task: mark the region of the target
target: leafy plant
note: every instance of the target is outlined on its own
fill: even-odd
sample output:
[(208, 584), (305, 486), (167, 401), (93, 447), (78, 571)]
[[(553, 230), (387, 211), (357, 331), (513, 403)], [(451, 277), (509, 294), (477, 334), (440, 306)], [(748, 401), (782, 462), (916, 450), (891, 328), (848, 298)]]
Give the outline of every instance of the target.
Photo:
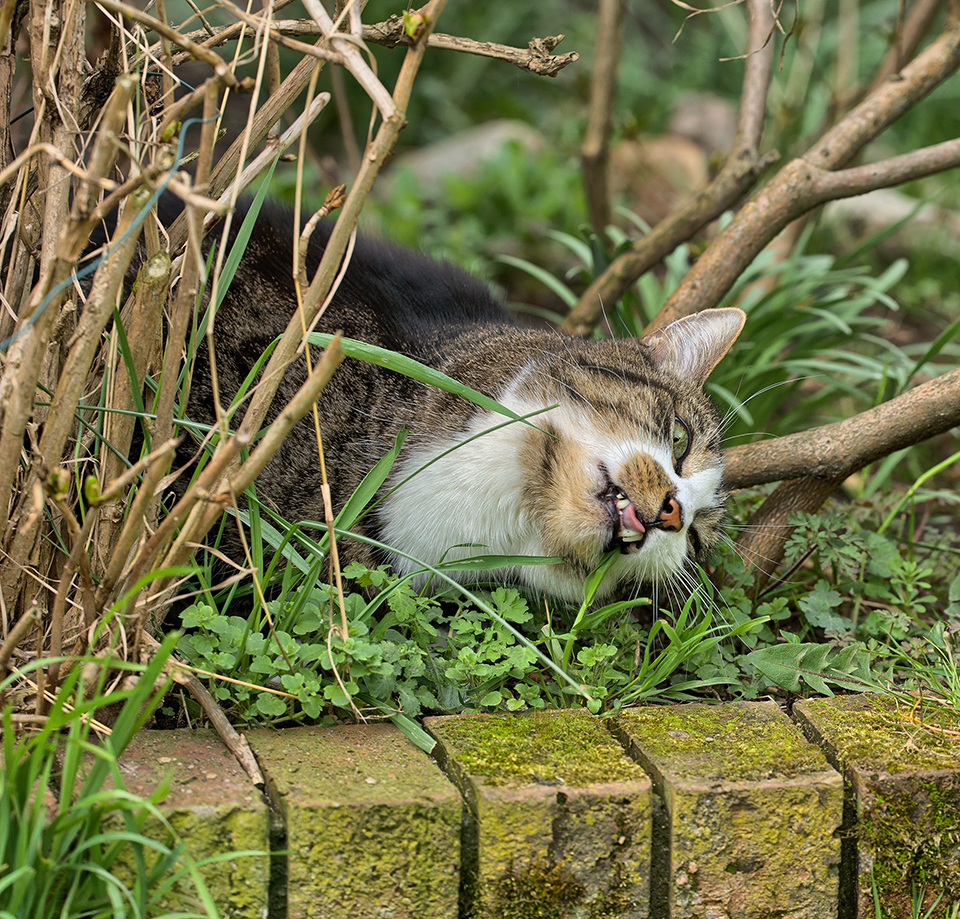
[(509, 143), (495, 156), (481, 164), (475, 175), (441, 175), (436, 189), (424, 189), (409, 171), (400, 170), (394, 177), (389, 195), (369, 200), (366, 217), (381, 235), (411, 247), (421, 248), (436, 257), (447, 258), (484, 277), (504, 282), (503, 252), (522, 252), (534, 261), (549, 264), (564, 254), (552, 235), (558, 228), (574, 234), (587, 215), (579, 172), (575, 160), (550, 147), (533, 156), (514, 142)]

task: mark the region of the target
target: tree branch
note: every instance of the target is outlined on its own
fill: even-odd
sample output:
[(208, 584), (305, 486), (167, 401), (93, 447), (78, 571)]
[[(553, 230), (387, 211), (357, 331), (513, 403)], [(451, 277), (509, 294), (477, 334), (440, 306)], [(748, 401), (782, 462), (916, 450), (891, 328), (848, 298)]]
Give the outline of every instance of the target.
[(744, 559), (757, 565), (759, 588), (781, 560), (786, 542), (793, 528), (789, 524), (789, 515), (797, 511), (815, 512), (829, 496), (850, 474), (883, 457), (960, 425), (960, 370), (955, 370), (914, 388), (898, 397), (849, 419), (768, 441), (733, 448), (725, 452), (725, 480), (730, 488), (738, 488), (786, 479), (763, 503), (737, 541), (737, 547)]
[(786, 543), (795, 528), (789, 524), (789, 516), (798, 512), (815, 513), (842, 483), (844, 477), (826, 479), (804, 477), (783, 482), (764, 502), (751, 519), (747, 528), (743, 530), (736, 543), (736, 548), (746, 565), (755, 567), (754, 597), (761, 592), (769, 577), (778, 567), (783, 557)]
[(620, 57), (622, 24), (625, 10), (624, 0), (600, 0), (595, 50), (587, 122), (581, 147), (581, 160), (587, 203), (594, 231), (601, 234), (610, 222), (610, 194), (608, 174), (609, 154), (609, 139), (616, 88), (617, 69)]
[(912, 58), (916, 53), (920, 43), (929, 28), (931, 23), (943, 6), (942, 0), (918, 0), (909, 9), (897, 34), (895, 42), (891, 47), (874, 76), (867, 93), (869, 95), (885, 81), (899, 71), (904, 62)]
[(823, 479), (843, 478), (884, 456), (960, 425), (960, 369), (940, 376), (872, 409), (845, 420), (772, 440), (734, 447), (725, 452), (725, 480), (730, 487), (738, 488), (807, 476)]
[[(534, 74), (551, 77), (580, 58), (577, 52), (558, 54), (551, 53), (563, 39), (563, 35), (532, 38), (526, 49), (439, 33), (432, 33), (427, 40), (427, 47), (462, 52), (504, 61)], [(402, 16), (394, 15), (382, 22), (362, 27), (362, 39), (385, 47), (410, 46), (415, 42), (405, 31)], [(307, 47), (295, 42), (287, 42), (288, 38), (317, 36), (326, 34), (318, 24), (308, 20), (278, 20), (271, 23), (271, 39), (302, 51)], [(212, 33), (202, 29), (183, 36), (204, 48), (216, 47), (239, 37), (242, 31), (242, 23), (234, 23), (227, 26), (212, 29)], [(176, 65), (193, 56), (186, 52), (173, 60)], [(251, 21), (261, 18), (255, 14), (247, 14)], [(294, 0), (285, 0), (284, 6)]]
[[(577, 51), (554, 56), (553, 51), (565, 36), (561, 35), (531, 39), (526, 50), (490, 42), (485, 42), (438, 33), (429, 35), (427, 47), (458, 51), (505, 61), (537, 75), (554, 76), (563, 68), (579, 59)], [(402, 17), (394, 15), (384, 22), (363, 27), (363, 39), (392, 48), (396, 44), (410, 45), (414, 41), (405, 33)]]
[(717, 176), (673, 216), (663, 221), (635, 243), (631, 249), (614, 260), (584, 293), (560, 326), (562, 332), (582, 337), (589, 335), (600, 320), (605, 305), (614, 302), (644, 273), (658, 263), (680, 244), (732, 206), (753, 184), (760, 173), (772, 160), (758, 154), (772, 62), (773, 49), (767, 40), (773, 22), (769, 6), (764, 0), (748, 0), (749, 32), (749, 47), (756, 49), (746, 59), (737, 131), (732, 151)]
[(960, 139), (954, 139), (877, 162), (832, 172), (828, 171), (820, 173), (813, 180), (810, 191), (811, 197), (819, 198), (821, 202), (863, 194), (881, 188), (895, 185), (960, 166)]
[[(830, 198), (854, 195), (895, 182), (906, 162), (916, 168), (928, 157), (931, 164), (940, 158), (950, 166), (955, 163), (952, 142), (912, 154), (872, 166), (858, 168), (830, 177), (829, 172), (845, 165), (872, 139), (901, 114), (934, 89), (960, 66), (960, 25), (955, 24), (901, 71), (900, 77), (890, 79), (825, 134), (803, 156), (788, 163), (743, 208), (710, 245), (664, 305), (650, 328), (657, 328), (718, 303), (761, 250), (792, 221)], [(908, 170), (904, 173), (910, 177), (928, 173)]]

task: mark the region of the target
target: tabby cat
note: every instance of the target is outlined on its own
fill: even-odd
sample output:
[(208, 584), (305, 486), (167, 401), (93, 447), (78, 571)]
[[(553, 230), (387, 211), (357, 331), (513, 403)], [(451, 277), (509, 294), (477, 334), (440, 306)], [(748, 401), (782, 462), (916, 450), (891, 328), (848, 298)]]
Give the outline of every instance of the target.
[[(745, 317), (739, 309), (714, 309), (682, 320), (642, 340), (582, 341), (519, 325), (483, 283), (454, 267), (376, 240), (358, 240), (345, 277), (318, 327), (406, 354), (489, 396), (521, 415), (557, 405), (528, 423), (504, 423), (505, 417), (367, 362), (347, 358), (320, 398), (319, 413), (335, 513), (405, 427), (410, 433), (383, 492), (416, 473), (364, 518), (356, 530), (398, 551), (388, 553), (351, 540), (340, 540), (340, 557), (407, 573), (421, 568), (412, 558), (431, 563), (479, 554), (559, 556), (563, 564), (519, 566), (455, 577), (516, 582), (566, 601), (579, 602), (584, 578), (613, 547), (621, 553), (603, 582), (600, 597), (635, 589), (639, 582), (667, 582), (692, 561), (702, 560), (717, 542), (724, 510), (718, 415), (702, 389), (703, 382), (739, 334)], [(293, 221), (290, 213), (272, 205), (261, 212), (237, 274), (217, 314), (215, 333), (218, 379), (224, 404), (234, 395), (265, 348), (283, 332), (296, 306), (291, 278)], [(311, 417), (298, 424), (257, 482), (258, 498), (290, 521), (323, 521), (321, 478)], [(214, 417), (205, 348), (199, 349), (188, 416), (212, 424)], [(273, 403), (281, 407), (306, 378), (302, 359), (289, 370)], [(321, 224), (313, 236), (307, 265), (312, 276), (331, 229)], [(239, 543), (226, 543), (226, 550), (239, 556)]]

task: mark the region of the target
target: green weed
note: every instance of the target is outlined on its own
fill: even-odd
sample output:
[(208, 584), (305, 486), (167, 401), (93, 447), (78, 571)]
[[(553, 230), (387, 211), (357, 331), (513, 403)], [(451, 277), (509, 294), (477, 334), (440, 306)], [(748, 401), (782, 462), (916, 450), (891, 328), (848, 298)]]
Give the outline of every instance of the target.
[[(130, 688), (112, 689), (106, 685), (108, 671), (102, 658), (77, 661), (63, 681), (42, 726), (36, 732), (15, 730), (9, 706), (3, 713), (3, 778), (0, 790), (0, 914), (8, 919), (67, 919), (71, 917), (214, 917), (220, 915), (196, 864), (156, 806), (166, 792), (162, 786), (147, 801), (127, 792), (117, 761), (120, 754), (150, 714), (163, 693), (163, 670), (177, 638), (170, 635), (147, 667), (114, 660), (115, 667), (137, 677)], [(121, 707), (109, 735), (96, 742), (91, 739), (91, 717), (106, 705)], [(163, 839), (143, 834), (148, 817), (166, 830)], [(83, 678), (84, 664), (98, 663), (96, 683), (89, 686)], [(0, 683), (0, 692), (7, 690), (21, 676), (15, 675)], [(51, 662), (39, 660), (25, 669), (34, 670)], [(43, 796), (48, 787), (55, 791), (54, 802)]]

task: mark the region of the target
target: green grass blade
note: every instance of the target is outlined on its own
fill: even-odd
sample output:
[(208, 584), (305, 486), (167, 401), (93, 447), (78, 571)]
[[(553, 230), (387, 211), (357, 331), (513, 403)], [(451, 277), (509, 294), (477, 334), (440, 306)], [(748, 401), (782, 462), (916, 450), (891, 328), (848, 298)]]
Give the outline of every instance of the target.
[(218, 283), (218, 294), (215, 310), (219, 307), (235, 275), (245, 251), (263, 203), (268, 193), (270, 182), (279, 159), (279, 154), (273, 161), (267, 171), (237, 233), (233, 246), (225, 258), (222, 266)]
[(549, 272), (524, 259), (506, 255), (500, 255), (497, 260), (503, 263), (522, 270), (539, 281), (558, 297), (566, 306), (571, 307), (576, 303), (577, 297), (573, 290)]
[[(530, 425), (524, 417), (487, 396), (405, 355), (390, 351), (367, 343), (345, 338), (340, 341), (341, 348), (345, 354), (351, 357), (373, 363), (423, 383), (461, 397), (491, 411)], [(310, 344), (326, 347), (333, 340), (333, 335), (324, 333), (313, 333), (308, 337)]]

